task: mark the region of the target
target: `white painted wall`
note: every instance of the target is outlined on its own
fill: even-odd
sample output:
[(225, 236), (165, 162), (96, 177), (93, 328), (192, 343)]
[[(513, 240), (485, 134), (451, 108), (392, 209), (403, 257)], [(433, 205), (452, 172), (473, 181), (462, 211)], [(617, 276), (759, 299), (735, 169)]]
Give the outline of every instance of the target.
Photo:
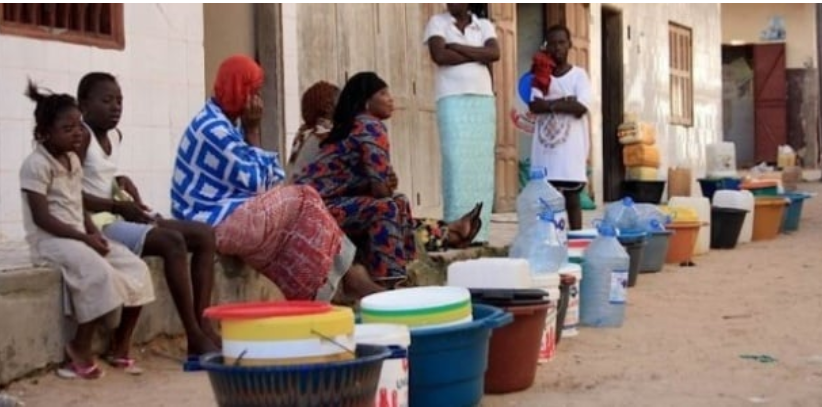
[(171, 170), (178, 140), (194, 113), (202, 107), (204, 95), (203, 13), (201, 4), (126, 4), (124, 14), (126, 48), (121, 51), (96, 49), (92, 47), (0, 35), (0, 239), (18, 239), (23, 236), (18, 171), (23, 159), (32, 149), (33, 105), (23, 94), (27, 76), (49, 89), (73, 94), (80, 78), (89, 71), (107, 71), (117, 76), (124, 92), (124, 111), (121, 127), (125, 137), (121, 166), (137, 183), (145, 199), (161, 213), (168, 213), (170, 207), (169, 194)]
[[(721, 46), (722, 40), (720, 4), (695, 4), (681, 3), (659, 4), (633, 4), (613, 3), (607, 5), (623, 12), (624, 86), (625, 110), (638, 113), (640, 120), (656, 124), (658, 145), (662, 153), (662, 174), (667, 174), (667, 167), (685, 162), (692, 166), (695, 176), (703, 176), (705, 168), (705, 145), (722, 139), (722, 99)], [(693, 29), (694, 111), (694, 126), (689, 128), (670, 125), (670, 98), (668, 24), (672, 21)], [(601, 4), (591, 4), (591, 73), (593, 91), (595, 98), (592, 108), (592, 136), (595, 168), (602, 169), (601, 64)], [(597, 198), (602, 198), (602, 176), (600, 171), (594, 171)], [(630, 40), (626, 35), (630, 26)]]
[(291, 146), (302, 121), (300, 109), (300, 97), (298, 62), (299, 57), (298, 38), (298, 3), (282, 3), (283, 65), (284, 97), (285, 107), (284, 111), (287, 151), (280, 156), (285, 161), (291, 153)]

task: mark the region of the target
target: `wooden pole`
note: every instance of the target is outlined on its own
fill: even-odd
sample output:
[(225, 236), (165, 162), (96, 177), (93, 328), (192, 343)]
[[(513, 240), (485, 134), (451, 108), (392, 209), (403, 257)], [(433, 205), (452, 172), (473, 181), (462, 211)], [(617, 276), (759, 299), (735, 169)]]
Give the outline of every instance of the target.
[(282, 12), (281, 5), (277, 3), (254, 3), (254, 30), (256, 53), (256, 58), (265, 71), (266, 78), (262, 94), (265, 105), (265, 111), (262, 123), (262, 142), (264, 148), (281, 152), (281, 160), (285, 160), (286, 144), (284, 102), (284, 89), (282, 51)]

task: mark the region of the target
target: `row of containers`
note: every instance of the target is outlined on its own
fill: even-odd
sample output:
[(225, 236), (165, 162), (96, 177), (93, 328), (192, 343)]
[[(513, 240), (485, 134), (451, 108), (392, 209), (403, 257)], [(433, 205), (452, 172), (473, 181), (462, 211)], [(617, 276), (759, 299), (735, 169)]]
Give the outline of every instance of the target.
[[(579, 335), (580, 313), (585, 249), (596, 236), (594, 231), (569, 232), (569, 260), (557, 274), (532, 274), (526, 259), (488, 258), (453, 263), (448, 270), (448, 286), (405, 288), (364, 297), (358, 310), (323, 303), (291, 301), (219, 305), (206, 311), (208, 317), (221, 321), (222, 351), (189, 360), (187, 370), (206, 371), (219, 406), (354, 406), (373, 407), (478, 406), (484, 395), (522, 391), (533, 385), (539, 366), (556, 357), (561, 339)], [(748, 241), (767, 240), (799, 229), (803, 203), (811, 194), (782, 192), (772, 183), (742, 183), (734, 179), (719, 179), (703, 184), (704, 198), (673, 197), (662, 211), (671, 216), (665, 230), (646, 233), (620, 233), (618, 239), (631, 259), (627, 286), (636, 286), (640, 273), (661, 271), (665, 264), (688, 264), (692, 257), (716, 249), (730, 249)]]

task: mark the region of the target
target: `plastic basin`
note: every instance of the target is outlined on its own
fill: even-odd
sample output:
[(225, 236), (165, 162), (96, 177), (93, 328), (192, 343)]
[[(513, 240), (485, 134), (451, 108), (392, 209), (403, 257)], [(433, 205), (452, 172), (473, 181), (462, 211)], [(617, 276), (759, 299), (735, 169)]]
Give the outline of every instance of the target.
[(622, 186), (622, 196), (632, 198), (635, 203), (641, 203), (658, 204), (661, 202), (666, 183), (665, 181), (623, 181)]
[(797, 231), (799, 230), (803, 206), (805, 200), (811, 197), (811, 195), (804, 193), (788, 193), (784, 196), (791, 201), (790, 202), (786, 210), (782, 224), (782, 232), (787, 233)]
[(669, 246), (665, 261), (666, 264), (681, 264), (690, 261), (693, 257), (696, 244), (701, 225), (699, 222), (676, 222), (666, 226), (675, 233), (670, 237)]
[(410, 376), (409, 399), (411, 407), (423, 407), (436, 406), (471, 407), (479, 405), (484, 392), (484, 378), (488, 363), (489, 346), (492, 330), (513, 322), (513, 315), (498, 308), (476, 303), (473, 307), (473, 321), (459, 325), (439, 328), (415, 329), (411, 331), (412, 344), (409, 350)]
[(700, 185), (703, 197), (713, 200), (713, 197), (716, 191), (723, 190), (740, 190), (741, 184), (742, 183), (741, 179), (735, 178), (718, 178), (714, 179), (699, 179), (698, 181)]
[(781, 197), (773, 198), (762, 197), (756, 198), (752, 241), (772, 240), (778, 237), (782, 224), (784, 212), (788, 203), (786, 199)]
[(646, 246), (644, 247), (642, 257), (639, 268), (639, 273), (653, 273), (661, 271), (664, 267), (666, 255), (668, 251), (671, 236), (674, 235), (672, 231), (667, 230), (654, 232), (650, 234)]

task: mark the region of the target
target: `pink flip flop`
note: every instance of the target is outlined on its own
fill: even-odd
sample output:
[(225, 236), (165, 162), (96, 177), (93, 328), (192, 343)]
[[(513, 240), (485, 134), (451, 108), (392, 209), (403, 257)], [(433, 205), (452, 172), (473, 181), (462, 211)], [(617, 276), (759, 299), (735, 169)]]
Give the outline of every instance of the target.
[(136, 360), (131, 358), (125, 357), (116, 357), (109, 355), (105, 359), (108, 364), (114, 368), (122, 370), (125, 373), (130, 375), (137, 376), (143, 374), (144, 370), (136, 365)]

